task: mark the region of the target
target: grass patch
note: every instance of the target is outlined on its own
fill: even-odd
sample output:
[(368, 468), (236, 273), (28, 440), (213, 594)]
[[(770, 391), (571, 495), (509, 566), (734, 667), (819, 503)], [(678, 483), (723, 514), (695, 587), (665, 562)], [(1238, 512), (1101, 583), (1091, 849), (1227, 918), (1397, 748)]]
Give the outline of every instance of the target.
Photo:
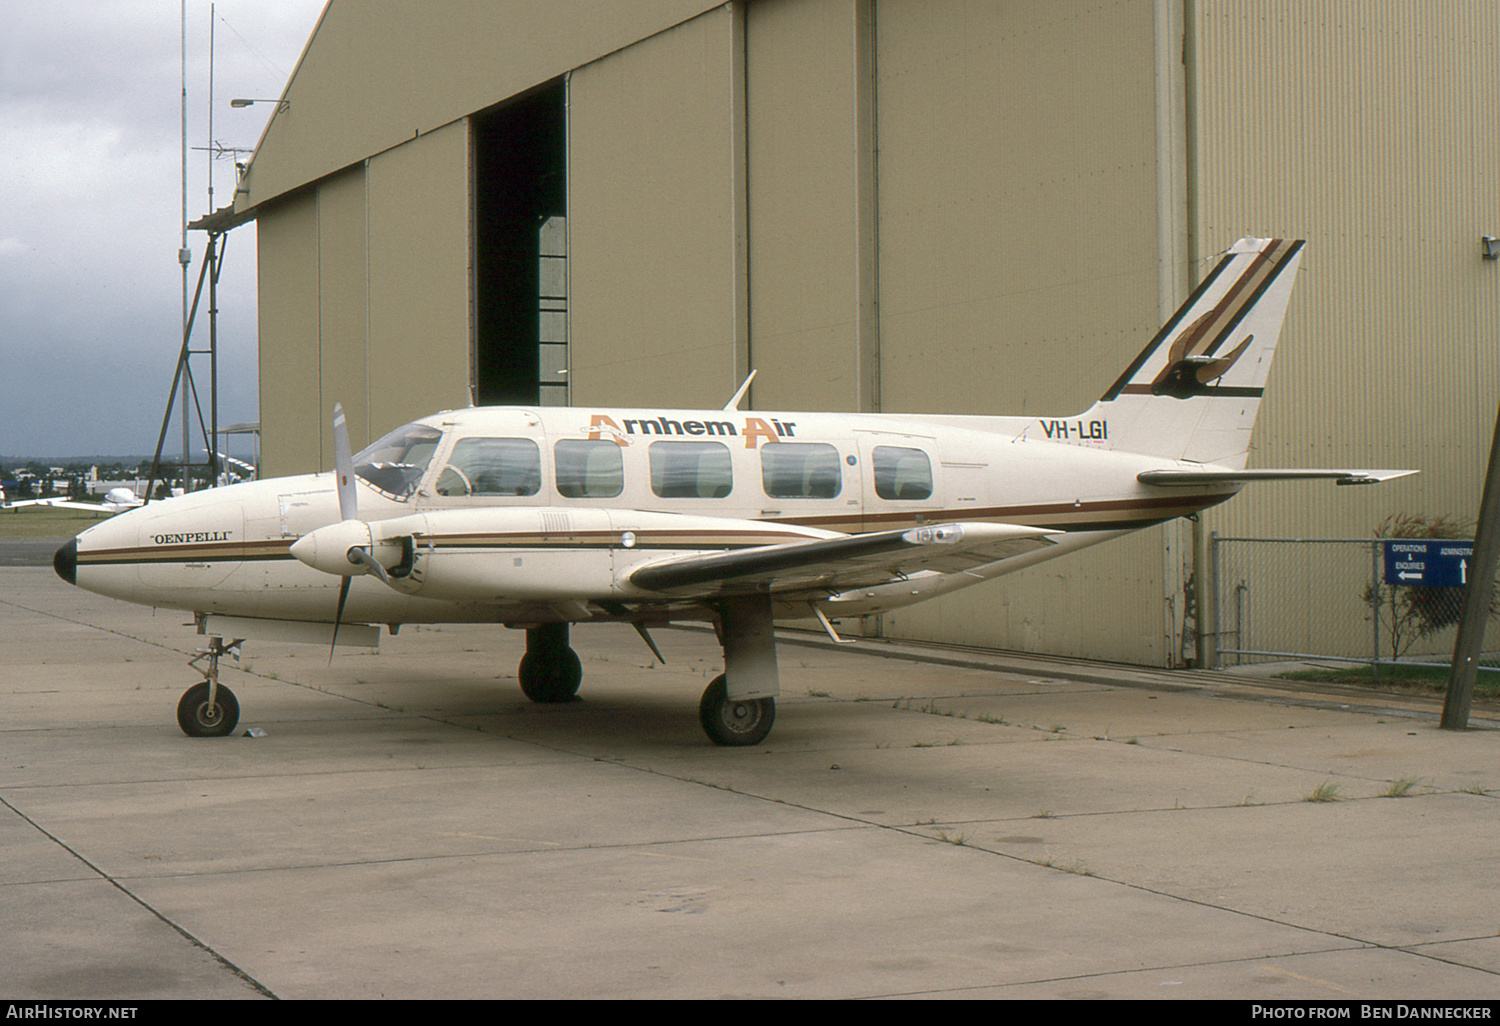
[(107, 518), (84, 511), (66, 509), (24, 507), (16, 510), (0, 511), (0, 539), (69, 538)]
[[(1386, 689), (1414, 690), (1426, 693), (1441, 694), (1447, 691), (1450, 673), (1448, 667), (1430, 666), (1415, 666), (1385, 663), (1377, 667), (1370, 665), (1351, 665), (1344, 668), (1290, 671), (1277, 674), (1277, 678), (1310, 683), (1326, 683)], [(1473, 693), (1475, 698), (1500, 699), (1500, 670), (1482, 667), (1477, 674)]]

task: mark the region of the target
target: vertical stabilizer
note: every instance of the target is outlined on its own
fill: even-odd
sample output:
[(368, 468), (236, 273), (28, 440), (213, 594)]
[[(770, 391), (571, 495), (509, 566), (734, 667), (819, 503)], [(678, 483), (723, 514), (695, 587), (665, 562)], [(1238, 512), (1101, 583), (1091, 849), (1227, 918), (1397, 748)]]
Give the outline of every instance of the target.
[(1185, 303), (1085, 417), (1107, 422), (1110, 447), (1180, 460), (1244, 468), (1250, 436), (1286, 311), (1304, 242), (1297, 240), (1246, 238), (1236, 242)]

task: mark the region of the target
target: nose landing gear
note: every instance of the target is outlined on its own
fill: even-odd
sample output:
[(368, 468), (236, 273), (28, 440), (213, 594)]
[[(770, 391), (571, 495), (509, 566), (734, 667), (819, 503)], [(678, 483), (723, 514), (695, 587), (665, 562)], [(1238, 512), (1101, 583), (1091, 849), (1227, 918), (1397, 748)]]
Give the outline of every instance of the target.
[[(221, 637), (211, 637), (208, 648), (200, 651), (188, 664), (203, 673), (205, 680), (187, 689), (179, 702), (177, 712), (178, 724), (186, 735), (193, 737), (220, 737), (229, 735), (238, 723), (239, 709), (237, 700), (230, 689), (218, 683), (218, 661), (221, 655), (230, 654), (237, 660), (242, 639), (236, 639), (226, 645)], [(206, 659), (208, 663), (206, 668), (200, 665)]]

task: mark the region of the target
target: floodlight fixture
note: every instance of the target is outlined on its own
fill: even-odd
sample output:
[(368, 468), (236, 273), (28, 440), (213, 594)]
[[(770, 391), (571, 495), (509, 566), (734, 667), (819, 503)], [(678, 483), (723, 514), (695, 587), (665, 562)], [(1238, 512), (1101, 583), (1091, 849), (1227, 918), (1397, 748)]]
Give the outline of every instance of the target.
[(273, 103), (277, 105), (276, 113), (287, 113), (290, 108), (290, 101), (286, 99), (246, 98), (234, 98), (229, 101), (232, 108), (244, 108), (259, 103)]

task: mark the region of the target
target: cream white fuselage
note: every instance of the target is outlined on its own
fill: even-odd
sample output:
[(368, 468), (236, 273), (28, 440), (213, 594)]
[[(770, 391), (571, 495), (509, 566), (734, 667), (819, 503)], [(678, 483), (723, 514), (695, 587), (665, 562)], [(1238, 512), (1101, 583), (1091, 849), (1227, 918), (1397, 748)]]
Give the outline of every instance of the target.
[(217, 658), (245, 638), (311, 634), (304, 622), (332, 623), (330, 647), (344, 624), (481, 621), (526, 628), (526, 652), (516, 670), (522, 691), (536, 703), (571, 702), (582, 678), (582, 662), (568, 644), (569, 624), (600, 620), (631, 622), (654, 649), (647, 627), (674, 620), (712, 620), (723, 648), (725, 672), (709, 683), (699, 703), (699, 723), (717, 745), (758, 745), (771, 730), (779, 688), (773, 621), (814, 617), (832, 634), (830, 620), (907, 605), (1222, 502), (1247, 481), (1292, 477), (1372, 483), (1404, 472), (1246, 469), (1250, 438), (1303, 246), (1297, 240), (1243, 239), (1235, 243), (1100, 399), (1081, 415), (1057, 418), (920, 416), (715, 410), (470, 408), (407, 423), (352, 456), (343, 411), (334, 408), (334, 473), (243, 484), (154, 503), (89, 529), (59, 551), (53, 564), (64, 579), (97, 593), (201, 614), (198, 629), (211, 637), (205, 679), (178, 702), (178, 724), (192, 736), (222, 736), (237, 724), (238, 704), (217, 681)]
[[(1137, 483), (1141, 471), (1182, 466), (1172, 460), (1107, 449), (1109, 421), (670, 410), (475, 408), (434, 415), (416, 423), (440, 434), (413, 489), (399, 497), (359, 480), (359, 518), (376, 537), (407, 538), (408, 552), (390, 548), (381, 562), (405, 562), (401, 579), (392, 587), (366, 575), (354, 578), (343, 619), (371, 623), (498, 622), (521, 625), (622, 618), (656, 622), (711, 617), (702, 603), (646, 592), (627, 581), (631, 568), (662, 557), (930, 524), (992, 522), (1053, 529), (1055, 545), (960, 573), (927, 573), (835, 594), (817, 590), (776, 596), (776, 618), (865, 614), (906, 605), (1215, 504), (1236, 492), (1236, 485), (1160, 488)], [(198, 612), (282, 620), (333, 621), (340, 578), (305, 563), (311, 542), (295, 557), (291, 546), (314, 531), (341, 522), (333, 473), (243, 483), (152, 503), (90, 528), (76, 540), (76, 584), (126, 601)], [(474, 464), (464, 455), (486, 445), (534, 449), (535, 469), (499, 489), (472, 480)], [(599, 456), (607, 466), (602, 485), (579, 485), (573, 465)], [(670, 466), (685, 460), (699, 478), (674, 486)]]

